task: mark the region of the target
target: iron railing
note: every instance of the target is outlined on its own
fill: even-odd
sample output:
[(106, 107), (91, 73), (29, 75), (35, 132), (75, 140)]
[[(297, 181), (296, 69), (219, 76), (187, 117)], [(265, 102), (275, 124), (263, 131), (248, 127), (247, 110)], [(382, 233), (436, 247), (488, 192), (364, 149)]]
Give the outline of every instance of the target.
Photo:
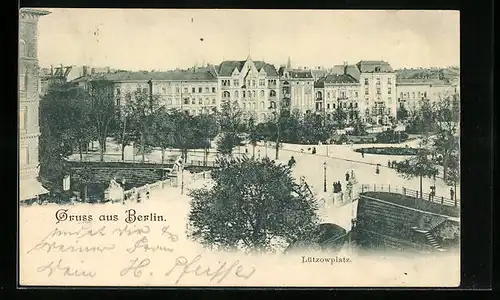
[(460, 200), (455, 195), (454, 199), (449, 198), (442, 196), (438, 196), (437, 194), (433, 196), (429, 193), (424, 193), (423, 192), (421, 196), (419, 191), (400, 186), (393, 185), (387, 184), (361, 184), (361, 192), (385, 192), (401, 194), (405, 196), (416, 198), (420, 198), (428, 201), (434, 203), (443, 205), (456, 207), (460, 207)]

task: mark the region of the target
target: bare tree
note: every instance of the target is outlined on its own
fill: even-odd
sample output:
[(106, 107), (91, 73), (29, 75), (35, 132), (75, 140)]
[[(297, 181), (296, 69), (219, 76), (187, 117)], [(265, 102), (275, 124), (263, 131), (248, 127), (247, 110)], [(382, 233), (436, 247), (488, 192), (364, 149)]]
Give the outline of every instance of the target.
[(109, 81), (100, 79), (89, 81), (89, 91), (91, 102), (91, 111), (92, 109), (91, 118), (96, 128), (96, 131), (100, 148), (100, 161), (104, 161), (104, 154), (106, 150), (106, 140), (108, 136), (108, 131), (116, 113), (115, 98), (113, 91), (113, 83)]

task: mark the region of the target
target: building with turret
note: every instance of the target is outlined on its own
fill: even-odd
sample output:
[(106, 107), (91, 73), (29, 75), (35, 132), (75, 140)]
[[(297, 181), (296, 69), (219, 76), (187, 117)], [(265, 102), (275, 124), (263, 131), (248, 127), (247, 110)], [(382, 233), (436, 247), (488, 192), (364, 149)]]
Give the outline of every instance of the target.
[(315, 78), (311, 70), (302, 68), (303, 69), (296, 69), (292, 68), (290, 57), (286, 66), (282, 66), (278, 71), (280, 78), (280, 87), (282, 92), (281, 107), (282, 110), (287, 110), (291, 112), (296, 112), (300, 115), (308, 114), (315, 111), (314, 86)]
[(257, 122), (263, 122), (273, 117), (272, 114), (280, 109), (279, 106), (280, 92), (279, 88), (280, 84), (280, 79), (274, 66), (264, 61), (254, 61), (249, 57), (243, 61), (223, 61), (218, 67), (217, 73), (218, 83), (218, 95), (221, 102), (229, 102), (231, 106), (236, 106), (240, 108), (247, 119), (251, 118)]
[(39, 69), (37, 51), (37, 40), (38, 22), (40, 17), (49, 14), (49, 12), (36, 9), (28, 9), (22, 8), (19, 14), (19, 181), (20, 201), (30, 200), (48, 192), (41, 184), (38, 179), (39, 171), (39, 159), (38, 155), (40, 130), (39, 123), (39, 98), (40, 86)]

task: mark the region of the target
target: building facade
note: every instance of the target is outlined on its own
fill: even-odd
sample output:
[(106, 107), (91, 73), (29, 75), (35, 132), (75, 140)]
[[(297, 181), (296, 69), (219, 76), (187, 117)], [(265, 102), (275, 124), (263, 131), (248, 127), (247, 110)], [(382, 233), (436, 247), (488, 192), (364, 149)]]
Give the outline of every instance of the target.
[(360, 94), (362, 111), (361, 112), (364, 120), (369, 123), (376, 124), (388, 124), (391, 120), (396, 118), (397, 106), (396, 81), (396, 74), (388, 62), (381, 61), (359, 61), (356, 65), (359, 72)]
[(126, 101), (132, 97), (136, 91), (152, 94), (159, 97), (159, 105), (164, 107), (178, 109), (186, 112), (192, 115), (198, 115), (204, 113), (212, 113), (218, 104), (217, 99), (218, 83), (216, 69), (213, 65), (208, 67), (193, 68), (188, 70), (178, 70), (162, 72), (134, 72), (122, 71), (111, 73), (98, 73), (81, 77), (72, 82), (84, 86), (91, 80), (105, 80), (112, 83), (117, 107), (123, 107), (126, 105)]
[(397, 71), (397, 84), (398, 106), (404, 107), (408, 110), (416, 110), (424, 100), (428, 100), (431, 104), (447, 98), (459, 93), (459, 74), (457, 70), (453, 68), (445, 69), (439, 69), (435, 68), (427, 69), (420, 68), (418, 69), (403, 69)]
[(350, 75), (346, 74), (339, 75), (335, 74), (332, 74), (325, 77), (324, 84), (324, 106), (327, 119), (333, 118), (336, 110), (341, 110), (345, 112), (347, 122), (353, 122), (359, 115), (361, 118), (360, 111), (364, 107), (360, 107), (360, 100), (359, 95), (360, 85), (358, 81)]
[(124, 71), (97, 73), (83, 76), (73, 82), (83, 82), (93, 78), (103, 78), (113, 83), (119, 106), (126, 102), (126, 95), (138, 90), (155, 94), (160, 96), (161, 105), (182, 110), (192, 115), (212, 112), (216, 109), (220, 109), (222, 103), (229, 103), (231, 107), (238, 107), (246, 120), (251, 118), (256, 122), (264, 122), (272, 119), (274, 114), (280, 112), (297, 112), (301, 116), (314, 112), (324, 114), (325, 118), (333, 118), (339, 108), (347, 113), (349, 122), (359, 117), (362, 122), (370, 124), (388, 124), (396, 120), (398, 106), (404, 106), (409, 109), (416, 108), (421, 99), (439, 100), (457, 91), (457, 87), (459, 70), (451, 69), (445, 72), (424, 71), (409, 69), (404, 72), (394, 71), (389, 63), (382, 61), (359, 61), (356, 65), (345, 62), (330, 69), (317, 68), (312, 70), (292, 68), (290, 60), (277, 70), (273, 65), (263, 61), (253, 61), (249, 56), (246, 60), (236, 61), (223, 61), (219, 65), (163, 72), (147, 71), (132, 72)]
[(224, 61), (219, 65), (217, 74), (218, 80), (218, 99), (220, 99), (220, 103), (228, 103), (233, 107), (239, 107), (243, 112), (245, 118), (248, 119), (252, 118), (256, 122), (264, 122), (273, 117), (272, 114), (277, 113), (280, 109), (279, 101), (280, 97), (280, 80), (277, 72), (274, 66), (263, 61), (254, 61), (249, 57), (244, 61)]
[(282, 93), (281, 102), (283, 110), (287, 110), (291, 112), (297, 112), (301, 115), (309, 114), (315, 111), (316, 107), (314, 93), (314, 88), (315, 78), (311, 70), (297, 69), (293, 69), (289, 58), (287, 65), (279, 69), (278, 71), (280, 78), (280, 88)]
[(40, 10), (30, 9), (21, 9), (19, 16), (19, 139), (19, 172), (20, 194), (20, 201), (34, 199), (48, 191), (38, 182), (39, 166), (39, 159), (38, 155), (40, 130), (39, 123), (39, 92), (40, 86), (38, 58), (37, 55), (37, 33), (39, 17), (49, 14), (49, 12)]

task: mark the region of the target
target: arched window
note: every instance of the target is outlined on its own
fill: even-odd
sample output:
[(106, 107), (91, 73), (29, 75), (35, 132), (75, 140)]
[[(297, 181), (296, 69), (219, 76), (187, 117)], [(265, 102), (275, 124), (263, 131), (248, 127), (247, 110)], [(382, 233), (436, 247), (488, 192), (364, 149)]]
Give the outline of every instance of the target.
[(266, 116), (263, 112), (261, 115), (260, 113), (260, 122), (264, 122), (266, 118)]
[(264, 110), (265, 108), (265, 104), (262, 100), (260, 106), (261, 106), (261, 110)]
[(19, 47), (19, 55), (22, 57), (26, 57), (28, 56), (26, 44), (24, 40), (20, 40)]
[(264, 97), (265, 93), (264, 90), (261, 90), (260, 93), (260, 97)]
[(244, 99), (246, 96), (246, 91), (242, 91), (242, 95)]
[(225, 98), (229, 98), (230, 96), (230, 92), (228, 91), (224, 91), (223, 94), (224, 99)]
[(316, 94), (316, 98), (318, 99), (322, 99), (322, 94), (319, 90)]
[(276, 91), (275, 90), (271, 90), (270, 92), (270, 96), (273, 97), (277, 96), (276, 95)]
[(236, 91), (234, 93), (235, 98), (239, 98), (239, 93), (240, 92)]

